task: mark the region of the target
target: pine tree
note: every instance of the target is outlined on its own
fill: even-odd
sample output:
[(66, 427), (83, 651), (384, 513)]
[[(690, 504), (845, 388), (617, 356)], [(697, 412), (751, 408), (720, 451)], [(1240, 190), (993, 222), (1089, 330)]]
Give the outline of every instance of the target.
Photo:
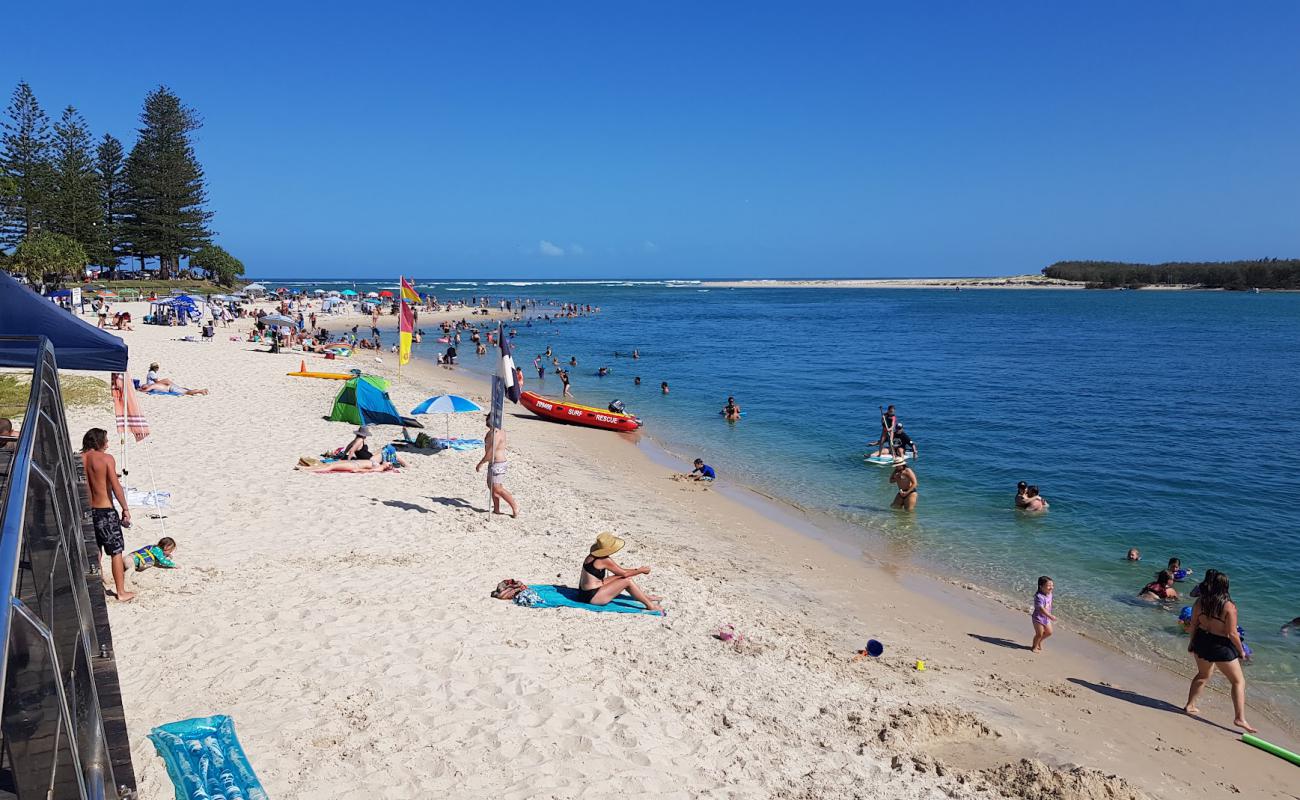
[(102, 252), (92, 254), (92, 262), (108, 267), (109, 279), (115, 279), (119, 259), (125, 255), (123, 236), (123, 219), (126, 188), (124, 170), (124, 150), (120, 141), (110, 134), (104, 134), (96, 150), (96, 174), (101, 227), (103, 232), (101, 239)]
[(90, 132), (84, 120), (74, 107), (68, 106), (64, 111), (60, 121), (54, 125), (53, 154), (53, 193), (50, 198), (48, 228), (79, 243), (89, 258), (98, 264), (105, 254), (104, 231), (102, 227), (97, 176), (95, 171)]
[(161, 86), (146, 97), (137, 141), (126, 161), (127, 198), (124, 230), (133, 254), (140, 258), (159, 257), (161, 277), (168, 278), (178, 267), (180, 258), (192, 254), (210, 240), (212, 234), (207, 225), (212, 215), (203, 208), (207, 200), (203, 172), (194, 153), (191, 136), (202, 125), (195, 112), (182, 104), (179, 97), (165, 86)]
[(4, 132), (0, 139), (0, 173), (11, 179), (12, 196), (6, 203), (9, 210), (8, 219), (0, 234), (0, 249), (15, 247), (43, 224), (51, 191), (52, 171), (50, 164), (50, 136), (48, 119), (27, 82), (20, 82), (15, 89), (7, 113), (9, 119), (2, 124)]

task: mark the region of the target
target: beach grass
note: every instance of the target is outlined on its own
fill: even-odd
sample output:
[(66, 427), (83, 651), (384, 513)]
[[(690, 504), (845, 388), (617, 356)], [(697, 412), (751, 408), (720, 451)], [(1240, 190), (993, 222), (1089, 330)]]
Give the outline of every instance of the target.
[[(107, 405), (109, 398), (108, 383), (102, 379), (88, 376), (70, 375), (60, 375), (59, 379), (60, 389), (65, 407), (90, 407), (98, 405)], [(15, 418), (26, 412), (30, 390), (30, 376), (21, 374), (1, 374), (0, 379), (0, 416)]]

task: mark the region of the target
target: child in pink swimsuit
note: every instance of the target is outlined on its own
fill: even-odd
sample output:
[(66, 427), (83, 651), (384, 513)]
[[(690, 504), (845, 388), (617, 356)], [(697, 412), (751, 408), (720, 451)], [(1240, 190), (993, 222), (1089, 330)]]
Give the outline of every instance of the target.
[(1041, 652), (1043, 642), (1053, 634), (1052, 625), (1056, 618), (1051, 612), (1052, 608), (1054, 584), (1051, 578), (1047, 576), (1043, 576), (1038, 579), (1038, 587), (1034, 602), (1034, 607), (1031, 617), (1034, 629), (1034, 637), (1031, 652)]

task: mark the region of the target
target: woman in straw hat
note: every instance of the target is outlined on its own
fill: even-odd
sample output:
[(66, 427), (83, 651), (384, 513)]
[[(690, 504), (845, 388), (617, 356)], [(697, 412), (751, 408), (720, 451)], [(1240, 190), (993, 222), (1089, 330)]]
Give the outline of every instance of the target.
[(625, 591), (651, 611), (664, 611), (657, 603), (661, 598), (645, 594), (635, 583), (633, 577), (650, 573), (650, 567), (644, 567), (628, 570), (621, 567), (610, 557), (624, 547), (624, 541), (611, 533), (602, 532), (597, 537), (582, 565), (579, 580), (577, 601), (595, 605), (605, 605)]

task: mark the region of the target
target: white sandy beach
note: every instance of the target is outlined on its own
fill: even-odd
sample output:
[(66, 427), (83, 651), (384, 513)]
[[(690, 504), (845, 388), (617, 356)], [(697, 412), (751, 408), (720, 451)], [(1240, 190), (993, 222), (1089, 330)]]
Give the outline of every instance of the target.
[[(1296, 798), (1300, 776), (1295, 766), (1238, 742), (1221, 678), (1203, 701), (1200, 721), (1180, 714), (1187, 682), (1071, 632), (1068, 607), (1045, 654), (1029, 655), (1027, 613), (960, 583), (928, 579), (881, 552), (857, 552), (819, 542), (783, 524), (779, 514), (733, 500), (725, 491), (679, 482), (620, 434), (563, 427), (508, 410), (511, 462), (507, 484), (521, 503), (521, 519), (488, 515), (477, 451), (411, 455), (412, 467), (398, 474), (316, 475), (292, 470), (296, 460), (347, 443), (352, 426), (325, 421), (337, 382), (287, 377), (305, 356), (267, 354), (227, 337), (251, 326), (241, 321), (207, 344), (178, 341), (179, 329), (143, 326), (125, 334), (135, 376), (158, 360), (165, 376), (212, 393), (196, 397), (140, 397), (153, 434), (130, 451), (128, 486), (172, 492), (164, 521), (137, 510), (127, 549), (175, 537), (179, 571), (149, 570), (133, 578), (137, 601), (109, 606), (142, 800), (172, 798), (171, 784), (146, 735), (154, 725), (212, 713), (231, 714), (254, 767), (273, 798), (785, 797), (790, 798), (1063, 798), (1211, 797)], [(501, 578), (572, 585), (591, 540), (605, 529), (627, 539), (619, 564), (653, 566), (642, 585), (666, 598), (667, 618), (523, 608), (488, 597)], [(454, 391), (486, 402), (486, 385), (458, 372), (412, 363), (391, 392), (403, 412), (432, 394)], [(307, 369), (345, 371), (350, 365), (393, 377), (397, 358), (387, 353), (337, 362), (306, 355)], [(75, 441), (88, 426), (108, 427), (120, 460), (111, 407), (68, 411)], [(1295, 732), (1257, 712), (1253, 720), (1265, 738), (1296, 750)], [(482, 437), (482, 416), (470, 413), (451, 422), (456, 435)], [(850, 661), (868, 637), (886, 644), (880, 660)], [(748, 640), (736, 647), (711, 636), (721, 624), (732, 623)]]

